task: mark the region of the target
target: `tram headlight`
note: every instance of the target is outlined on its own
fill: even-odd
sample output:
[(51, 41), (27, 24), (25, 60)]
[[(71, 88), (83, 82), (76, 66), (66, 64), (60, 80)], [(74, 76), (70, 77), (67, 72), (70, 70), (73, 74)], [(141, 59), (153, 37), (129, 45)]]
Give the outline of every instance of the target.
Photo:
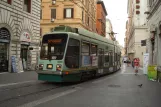
[(43, 66), (45, 66), (43, 64), (39, 64), (39, 70), (43, 70)]
[(62, 65), (58, 64), (56, 66), (56, 71), (61, 71)]
[(47, 69), (52, 69), (53, 67), (53, 65), (51, 64), (47, 64)]

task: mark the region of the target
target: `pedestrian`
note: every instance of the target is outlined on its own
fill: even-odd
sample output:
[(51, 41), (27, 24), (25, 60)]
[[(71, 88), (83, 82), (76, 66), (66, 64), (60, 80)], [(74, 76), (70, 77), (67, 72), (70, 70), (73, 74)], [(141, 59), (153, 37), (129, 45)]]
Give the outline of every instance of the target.
[(129, 66), (131, 62), (130, 58), (128, 58), (127, 61), (127, 66)]
[(134, 60), (133, 58), (131, 65), (132, 64), (133, 69), (134, 67)]
[(139, 58), (135, 58), (134, 61), (135, 71), (135, 75), (139, 74), (138, 73), (138, 69), (140, 65), (140, 61)]

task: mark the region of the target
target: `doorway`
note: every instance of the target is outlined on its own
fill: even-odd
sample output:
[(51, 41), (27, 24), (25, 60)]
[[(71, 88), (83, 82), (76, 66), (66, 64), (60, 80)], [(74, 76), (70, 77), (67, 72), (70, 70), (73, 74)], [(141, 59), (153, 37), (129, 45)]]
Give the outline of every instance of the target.
[(20, 57), (22, 61), (24, 71), (25, 70), (27, 69), (27, 61), (28, 47), (30, 46), (26, 45), (21, 45), (21, 52)]
[(6, 43), (0, 43), (0, 72), (8, 72), (8, 44)]

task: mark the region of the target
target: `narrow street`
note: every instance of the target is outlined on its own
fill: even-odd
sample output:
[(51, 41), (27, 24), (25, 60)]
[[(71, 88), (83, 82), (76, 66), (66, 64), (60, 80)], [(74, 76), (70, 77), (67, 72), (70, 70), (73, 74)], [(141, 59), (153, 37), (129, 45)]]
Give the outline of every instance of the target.
[[(160, 101), (161, 95), (161, 83), (149, 81), (145, 75), (143, 75), (141, 70), (139, 71), (139, 75), (137, 76), (134, 75), (132, 67), (126, 67), (126, 65), (123, 65), (121, 70), (113, 74), (77, 84), (64, 84), (48, 83), (40, 81), (37, 81), (37, 75), (33, 72), (29, 72), (17, 74), (1, 74), (0, 77), (4, 77), (7, 76), (12, 78), (4, 79), (9, 81), (3, 83), (1, 79), (0, 86), (0, 107), (14, 107), (18, 106), (21, 107), (35, 107), (33, 106), (40, 107), (76, 107), (74, 106), (81, 107), (160, 107), (161, 103)], [(17, 77), (21, 78), (23, 80), (18, 82)], [(140, 84), (143, 84), (142, 87), (139, 87)], [(30, 78), (32, 80), (26, 80)]]

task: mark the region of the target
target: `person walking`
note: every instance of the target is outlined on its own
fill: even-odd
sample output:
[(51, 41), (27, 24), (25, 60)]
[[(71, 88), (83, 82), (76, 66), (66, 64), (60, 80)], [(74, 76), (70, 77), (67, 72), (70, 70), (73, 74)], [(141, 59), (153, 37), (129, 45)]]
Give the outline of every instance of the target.
[(133, 58), (131, 65), (132, 64), (133, 69), (134, 67), (134, 60)]
[(127, 65), (129, 68), (129, 66), (131, 62), (130, 58), (128, 58), (127, 61)]
[(138, 73), (138, 69), (140, 65), (140, 61), (139, 58), (135, 58), (134, 60), (134, 64), (135, 68), (134, 66), (135, 70), (135, 75), (139, 74)]

